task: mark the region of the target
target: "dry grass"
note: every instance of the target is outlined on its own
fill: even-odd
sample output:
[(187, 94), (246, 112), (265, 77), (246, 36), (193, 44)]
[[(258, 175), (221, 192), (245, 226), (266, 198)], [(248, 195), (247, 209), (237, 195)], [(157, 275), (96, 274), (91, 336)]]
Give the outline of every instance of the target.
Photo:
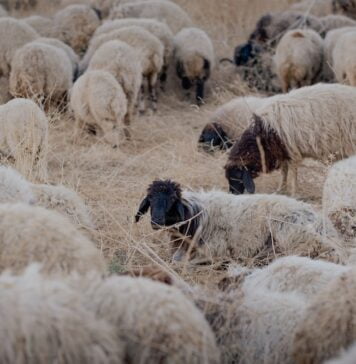
[[(165, 233), (152, 231), (147, 218), (137, 225), (133, 221), (133, 217), (149, 183), (156, 178), (170, 178), (189, 188), (219, 188), (227, 190), (223, 167), (227, 158), (222, 152), (211, 156), (197, 150), (197, 142), (200, 131), (216, 107), (235, 96), (249, 93), (246, 85), (242, 84), (232, 67), (227, 67), (216, 70), (213, 76), (210, 93), (206, 104), (200, 109), (186, 101), (175, 85), (171, 83), (169, 92), (159, 98), (158, 112), (154, 115), (137, 116), (132, 126), (132, 141), (123, 141), (119, 149), (114, 149), (92, 136), (84, 136), (79, 142), (73, 143), (74, 121), (70, 113), (52, 113), (49, 140), (49, 182), (62, 183), (77, 190), (91, 208), (97, 228), (92, 234), (98, 246), (102, 251), (112, 271), (121, 271), (131, 267), (138, 267), (154, 261), (171, 270), (169, 242)], [(214, 41), (218, 58), (232, 54), (234, 46), (245, 39), (260, 15), (267, 11), (285, 9), (288, 5), (288, 0), (221, 0), (176, 0), (179, 4), (189, 11), (198, 26), (207, 31)], [(321, 186), (325, 173), (324, 167), (313, 164), (313, 168), (301, 168), (300, 175), (301, 194), (307, 200), (319, 203), (321, 196)], [(209, 267), (203, 267), (191, 274), (192, 268), (188, 267), (183, 276), (191, 281), (216, 281), (220, 272)], [(277, 188), (279, 173), (261, 177), (257, 182), (257, 191), (271, 193)], [(175, 268), (178, 273), (183, 271), (179, 268)]]

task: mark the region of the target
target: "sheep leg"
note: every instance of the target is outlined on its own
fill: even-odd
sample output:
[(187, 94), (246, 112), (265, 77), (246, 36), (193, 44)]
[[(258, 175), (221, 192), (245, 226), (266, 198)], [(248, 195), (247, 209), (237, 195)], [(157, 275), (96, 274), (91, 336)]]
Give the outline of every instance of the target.
[(297, 165), (293, 164), (292, 166), (291, 164), (291, 173), (292, 177), (291, 190), (291, 196), (295, 197), (296, 196), (297, 184), (297, 176), (298, 178), (297, 169)]
[(167, 79), (168, 66), (166, 65), (164, 65), (162, 69), (161, 73), (159, 77), (160, 83), (160, 87), (161, 91), (165, 91), (166, 87)]
[(196, 97), (197, 105), (199, 105), (199, 106), (203, 104), (204, 94), (204, 81), (200, 80), (197, 82), (196, 91)]
[(155, 84), (156, 84), (157, 79), (155, 76), (151, 76), (149, 79), (148, 85), (148, 89), (151, 107), (151, 108), (155, 113), (157, 110), (157, 96)]
[(288, 170), (288, 164), (287, 162), (283, 162), (281, 168), (281, 178), (280, 183), (278, 187), (277, 192), (281, 194), (285, 194), (287, 191)]
[(129, 140), (131, 139), (130, 127), (130, 123), (132, 118), (133, 112), (133, 107), (130, 105), (129, 104), (128, 110), (124, 118), (124, 130), (123, 128), (124, 134), (126, 139)]
[(145, 112), (145, 89), (144, 82), (143, 80), (141, 87), (139, 99), (139, 112), (142, 116)]

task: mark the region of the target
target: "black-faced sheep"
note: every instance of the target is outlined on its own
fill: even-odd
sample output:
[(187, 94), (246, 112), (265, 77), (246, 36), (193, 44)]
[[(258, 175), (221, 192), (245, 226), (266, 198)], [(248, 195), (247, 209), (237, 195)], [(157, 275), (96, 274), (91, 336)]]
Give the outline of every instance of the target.
[(153, 229), (167, 229), (170, 233), (174, 254), (172, 259), (177, 260), (197, 258), (201, 255), (206, 259), (225, 258), (240, 259), (245, 264), (260, 264), (264, 259), (266, 263), (281, 254), (296, 254), (339, 261), (344, 261), (343, 253), (336, 241), (337, 234), (328, 221), (323, 222), (322, 217), (309, 205), (284, 196), (264, 195), (242, 196), (234, 196), (221, 191), (199, 192), (182, 191), (178, 184), (169, 180), (165, 181), (158, 180), (153, 182), (148, 188), (146, 196), (140, 204), (136, 217), (136, 223), (150, 208), (151, 214), (151, 224)]
[(234, 145), (230, 153), (225, 169), (231, 193), (243, 193), (248, 185), (250, 191), (254, 191), (254, 184), (252, 180), (262, 173), (268, 173), (278, 169), (282, 169), (282, 179), (279, 189), (283, 191), (287, 190), (287, 177), (289, 168), (293, 174), (292, 187), (292, 194), (295, 194), (297, 186), (297, 168), (304, 158), (311, 158), (322, 161), (332, 158), (341, 159), (354, 154), (356, 150), (356, 106), (354, 101), (356, 97), (356, 92), (354, 87), (336, 84), (319, 84), (312, 86), (308, 86), (277, 97), (270, 103), (258, 110), (253, 118), (253, 122), (245, 131)]
[(197, 28), (184, 28), (174, 37), (174, 47), (175, 45), (174, 55), (177, 75), (181, 81), (183, 89), (188, 90), (194, 85), (196, 86), (196, 100), (198, 104), (202, 104), (204, 97), (204, 87), (205, 83), (209, 78), (215, 64), (215, 58), (214, 49), (211, 40), (205, 32)]

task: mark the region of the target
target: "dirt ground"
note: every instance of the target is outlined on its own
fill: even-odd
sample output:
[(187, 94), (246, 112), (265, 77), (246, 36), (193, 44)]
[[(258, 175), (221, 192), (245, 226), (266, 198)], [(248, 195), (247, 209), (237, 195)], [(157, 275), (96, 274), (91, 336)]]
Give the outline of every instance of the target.
[[(185, 188), (198, 189), (203, 188), (208, 190), (215, 188), (228, 190), (223, 167), (226, 161), (227, 154), (220, 152), (212, 156), (198, 150), (197, 141), (201, 130), (217, 107), (237, 96), (253, 93), (241, 82), (233, 66), (217, 66), (213, 73), (205, 105), (199, 108), (186, 98), (178, 87), (173, 73), (166, 93), (159, 95), (158, 111), (154, 114), (148, 112), (142, 116), (137, 115), (132, 125), (132, 141), (123, 141), (118, 149), (111, 149), (108, 145), (92, 136), (83, 137), (78, 141), (73, 141), (74, 120), (69, 112), (60, 114), (56, 112), (51, 113), (49, 168), (50, 183), (61, 183), (74, 189), (84, 198), (91, 210), (97, 228), (91, 235), (104, 255), (112, 271), (119, 271), (155, 262), (169, 270), (173, 269), (190, 281), (213, 281), (221, 274), (212, 267), (203, 267), (193, 272), (192, 267), (185, 268), (171, 266), (169, 242), (165, 233), (151, 230), (148, 217), (143, 218), (139, 225), (134, 223), (133, 218), (149, 184), (156, 178), (169, 178), (178, 182)], [(282, 0), (176, 0), (192, 17), (196, 25), (207, 31), (213, 41), (217, 59), (232, 55), (234, 47), (245, 40), (253, 28), (257, 19), (265, 12), (286, 9), (292, 1)], [(299, 194), (305, 200), (319, 206), (326, 167), (315, 163), (307, 163), (306, 167), (300, 168), (299, 179)], [(277, 188), (279, 173), (259, 177), (257, 181), (257, 193), (273, 193)]]

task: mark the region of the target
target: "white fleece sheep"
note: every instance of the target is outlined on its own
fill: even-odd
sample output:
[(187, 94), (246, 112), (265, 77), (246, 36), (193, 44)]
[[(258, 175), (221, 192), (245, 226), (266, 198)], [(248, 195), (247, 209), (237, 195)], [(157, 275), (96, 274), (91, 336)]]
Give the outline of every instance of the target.
[(339, 37), (335, 45), (332, 55), (332, 62), (335, 75), (337, 82), (342, 83), (353, 86), (356, 86), (356, 28), (355, 31), (347, 32)]
[(166, 23), (171, 29), (174, 34), (175, 34), (184, 28), (192, 26), (192, 21), (186, 12), (178, 5), (170, 1), (150, 0), (152, 1), (145, 1), (129, 3), (115, 7), (110, 11), (109, 18), (111, 19), (134, 18), (152, 18)]
[[(237, 196), (220, 191), (199, 192), (181, 191), (180, 186), (172, 181), (154, 181), (148, 188), (146, 197), (142, 202), (136, 216), (136, 222), (150, 207), (151, 215), (151, 224), (154, 229), (167, 227), (170, 234), (174, 253), (173, 260), (179, 260), (198, 258), (204, 258), (212, 261), (216, 260), (233, 259), (239, 261), (244, 265), (252, 265), (265, 264), (279, 256), (294, 254), (338, 262), (342, 262), (346, 259), (344, 252), (337, 239), (337, 234), (329, 221), (323, 220), (322, 216), (315, 211), (311, 205), (284, 196), (274, 195), (245, 195)], [(162, 199), (165, 203), (164, 207), (160, 206)]]
[(122, 88), (125, 94), (127, 101), (127, 112), (125, 116), (124, 123), (127, 128), (126, 135), (129, 136), (129, 126), (133, 119), (135, 108), (137, 102), (140, 89), (142, 82), (142, 65), (138, 54), (135, 49), (124, 42), (115, 40), (106, 42), (96, 51), (89, 64), (88, 71), (105, 71), (111, 73)]
[(330, 218), (334, 225), (346, 241), (350, 247), (355, 247), (356, 237), (355, 225), (356, 221), (356, 157), (352, 157), (335, 163), (329, 170), (324, 184), (323, 193), (323, 210), (326, 217)]
[(94, 36), (98, 36), (105, 33), (108, 33), (114, 30), (123, 28), (129, 26), (138, 26), (143, 28), (150, 32), (160, 40), (164, 47), (164, 63), (163, 67), (162, 72), (163, 77), (165, 77), (170, 63), (173, 52), (173, 34), (170, 29), (166, 24), (161, 22), (154, 19), (134, 18), (128, 18), (126, 19), (119, 19), (111, 21), (107, 21), (100, 26), (95, 32)]
[[(324, 162), (331, 159), (342, 159), (356, 153), (356, 105), (354, 101), (356, 97), (356, 91), (355, 87), (337, 84), (319, 84), (292, 91), (286, 95), (275, 97), (273, 101), (256, 111), (256, 116), (253, 123), (248, 127), (232, 148), (226, 168), (227, 174), (235, 168), (243, 168), (248, 171), (252, 169), (255, 179), (263, 170), (268, 173), (278, 168), (282, 168), (282, 179), (280, 189), (286, 191), (288, 170), (290, 169), (293, 174), (292, 194), (296, 192), (297, 182), (297, 168), (304, 158), (310, 158)], [(268, 149), (273, 139), (274, 148)]]
[(204, 97), (204, 83), (208, 80), (215, 65), (215, 55), (213, 46), (211, 41), (207, 34), (200, 29), (191, 27), (182, 29), (174, 38), (174, 55), (178, 78), (180, 78), (184, 89), (189, 89), (192, 85), (196, 84), (196, 99), (198, 103), (201, 103)]
[(101, 137), (114, 148), (118, 147), (120, 142), (120, 130), (124, 129), (124, 119), (128, 109), (127, 100), (124, 90), (113, 75), (106, 71), (101, 70), (97, 71), (88, 71), (75, 82), (71, 92), (71, 99), (70, 104), (75, 116), (77, 132), (81, 131), (86, 126), (96, 131), (96, 135)]
[(76, 53), (80, 54), (85, 52), (87, 48), (90, 39), (96, 29), (100, 25), (100, 21), (95, 11), (88, 5), (74, 4), (63, 9), (56, 13), (54, 17), (54, 24), (57, 34), (56, 38), (58, 38), (72, 47)]
[(56, 212), (40, 207), (18, 203), (14, 204), (0, 204), (0, 271), (10, 270), (16, 273), (22, 272), (29, 263), (36, 262), (42, 263), (41, 272), (47, 275), (60, 275), (75, 272), (82, 274), (92, 270), (104, 274), (106, 270), (105, 264), (100, 252), (88, 238), (71, 224), (68, 219)]
[(11, 67), (11, 63), (16, 50), (20, 48), (24, 45), (34, 40), (39, 37), (35, 30), (30, 26), (19, 20), (12, 18), (7, 17), (3, 18), (0, 18), (0, 34), (7, 36), (1, 36), (0, 41), (0, 77), (4, 76), (8, 77), (10, 73)]
[(344, 34), (348, 32), (356, 31), (356, 27), (344, 27), (335, 29), (328, 32), (325, 38), (324, 43), (324, 63), (323, 76), (325, 80), (330, 81), (334, 81), (335, 77), (333, 69), (333, 52), (339, 38)]
[(286, 32), (278, 43), (274, 59), (276, 70), (278, 76), (284, 92), (288, 92), (291, 88), (297, 88), (313, 84), (321, 78), (323, 66), (323, 41), (318, 33), (311, 29), (297, 29)]
[(99, 318), (107, 320), (115, 327), (118, 341), (123, 343), (125, 350), (124, 354), (126, 362), (137, 363), (146, 363), (150, 364), (159, 363), (167, 364), (172, 363), (220, 363), (220, 354), (215, 342), (215, 338), (203, 315), (190, 300), (185, 297), (177, 288), (143, 278), (120, 277), (114, 276), (104, 279), (95, 274), (90, 274), (86, 280), (80, 277), (72, 282), (73, 286), (85, 297), (86, 307), (97, 314)]
[(336, 29), (344, 27), (356, 26), (356, 21), (346, 16), (332, 14), (334, 15), (330, 15), (320, 18), (320, 20), (323, 30), (322, 34), (326, 34), (330, 31)]
[(62, 279), (49, 279), (39, 273), (39, 268), (38, 264), (31, 264), (22, 275), (12, 275), (7, 272), (0, 275), (0, 314), (2, 318), (0, 337), (2, 344), (0, 348), (0, 362), (5, 363), (31, 364), (46, 363), (77, 363), (120, 364), (124, 362), (122, 341), (117, 340), (114, 326), (106, 320), (99, 317), (95, 311), (86, 308), (86, 297), (78, 293), (78, 289), (72, 287)]
[(156, 95), (155, 85), (163, 66), (163, 56), (164, 48), (159, 39), (149, 32), (142, 28), (137, 26), (130, 26), (104, 34), (94, 38), (93, 39), (86, 54), (81, 63), (81, 70), (88, 63), (96, 50), (105, 43), (112, 40), (119, 40), (126, 43), (134, 48), (137, 52), (138, 56), (136, 57), (142, 65), (142, 74), (147, 80), (150, 98), (155, 109)]
[(26, 178), (43, 180), (47, 180), (47, 160), (48, 138), (48, 121), (44, 113), (33, 101), (25, 99), (13, 99), (6, 104), (0, 106), (0, 150), (3, 158), (10, 161), (14, 159), (15, 168), (23, 174)]
[(53, 19), (44, 16), (38, 15), (34, 15), (24, 18), (20, 19), (33, 28), (40, 36), (45, 37), (52, 37), (56, 36), (56, 33), (53, 24)]
[(65, 51), (55, 46), (36, 41), (27, 44), (16, 51), (14, 58), (11, 64), (10, 83), (10, 93), (15, 97), (23, 97), (32, 98), (43, 104), (60, 104), (67, 98), (69, 89), (72, 87), (73, 69), (71, 62)]

